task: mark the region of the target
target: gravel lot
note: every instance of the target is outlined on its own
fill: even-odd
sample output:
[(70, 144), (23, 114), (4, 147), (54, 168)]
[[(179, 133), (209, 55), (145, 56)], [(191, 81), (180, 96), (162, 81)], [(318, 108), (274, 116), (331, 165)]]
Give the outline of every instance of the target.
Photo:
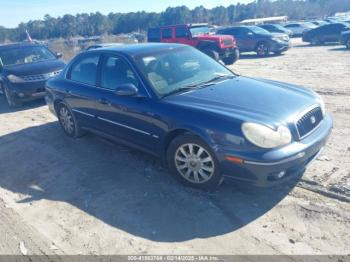
[(232, 69), (244, 75), (273, 79), (303, 85), (316, 91), (324, 97), (328, 111), (334, 116), (334, 130), (329, 142), (322, 155), (310, 165), (301, 182), (296, 185), (291, 184), (265, 189), (260, 189), (226, 182), (217, 192), (208, 193), (182, 187), (162, 169), (156, 159), (144, 154), (91, 135), (75, 140), (65, 137), (56, 120), (49, 112), (43, 102), (34, 102), (14, 111), (8, 110), (0, 97), (0, 254), (206, 254), (350, 254), (350, 112), (350, 53), (341, 46), (332, 45), (319, 47), (310, 47), (295, 39), (293, 48), (284, 55), (258, 59), (253, 55), (245, 55)]

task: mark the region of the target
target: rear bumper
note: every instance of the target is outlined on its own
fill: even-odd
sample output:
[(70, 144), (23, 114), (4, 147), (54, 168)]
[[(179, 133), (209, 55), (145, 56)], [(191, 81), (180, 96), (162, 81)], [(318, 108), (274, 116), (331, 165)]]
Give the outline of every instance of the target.
[(47, 104), (49, 109), (52, 114), (56, 116), (57, 115), (55, 109), (54, 105), (54, 101), (52, 97), (49, 92), (47, 92), (45, 98), (46, 104)]
[(308, 164), (318, 156), (325, 145), (333, 127), (333, 123), (330, 116), (326, 116), (320, 126), (312, 133), (301, 141), (296, 141), (284, 147), (269, 151), (253, 159), (249, 157), (249, 152), (246, 153), (246, 156), (241, 155), (240, 158), (244, 159), (243, 164), (235, 164), (224, 159), (227, 156), (237, 156), (237, 152), (233, 152), (228, 149), (224, 149), (220, 148), (218, 156), (221, 164), (221, 170), (226, 177), (248, 182), (258, 186), (270, 186), (290, 180), (288, 179), (298, 178), (302, 175)]

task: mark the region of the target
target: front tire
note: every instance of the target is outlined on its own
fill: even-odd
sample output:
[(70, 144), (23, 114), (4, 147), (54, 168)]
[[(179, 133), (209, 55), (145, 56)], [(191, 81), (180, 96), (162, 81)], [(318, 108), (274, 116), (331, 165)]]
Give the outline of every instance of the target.
[(258, 43), (255, 49), (258, 56), (262, 57), (264, 56), (268, 56), (270, 52), (270, 50), (268, 44), (267, 44), (263, 42), (259, 43)]
[(239, 52), (237, 51), (236, 53), (232, 53), (229, 57), (225, 58), (222, 59), (226, 66), (227, 65), (231, 65), (235, 63), (239, 58)]
[(218, 52), (214, 50), (205, 50), (204, 53), (208, 55), (210, 57), (216, 61), (219, 61), (220, 59)]
[(70, 137), (75, 138), (81, 137), (83, 133), (80, 128), (73, 113), (72, 112), (65, 104), (62, 103), (58, 105), (57, 110), (57, 114), (59, 121), (60, 124), (65, 134)]
[(347, 49), (350, 49), (350, 40), (349, 38), (346, 42), (346, 45)]
[(214, 153), (208, 145), (196, 136), (189, 134), (177, 136), (170, 144), (167, 153), (167, 161), (169, 169), (176, 179), (186, 186), (190, 186), (195, 188), (213, 190), (222, 182), (222, 175), (220, 171), (219, 164)]
[(20, 104), (15, 98), (11, 92), (4, 86), (1, 83), (0, 87), (2, 90), (2, 92), (7, 103), (10, 108), (14, 108), (20, 106)]

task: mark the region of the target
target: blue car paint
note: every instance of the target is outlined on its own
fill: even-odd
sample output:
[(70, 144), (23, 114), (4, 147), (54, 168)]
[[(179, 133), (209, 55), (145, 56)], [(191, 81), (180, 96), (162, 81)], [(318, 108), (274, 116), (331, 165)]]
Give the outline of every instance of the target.
[[(165, 162), (166, 150), (171, 138), (178, 133), (189, 132), (199, 136), (213, 149), (220, 164), (221, 172), (229, 177), (251, 182), (258, 185), (267, 185), (278, 182), (270, 179), (272, 175), (284, 171), (288, 173), (281, 181), (303, 172), (306, 166), (324, 146), (332, 128), (332, 119), (326, 114), (320, 125), (306, 138), (299, 140), (293, 120), (302, 112), (313, 106), (320, 106), (320, 99), (314, 92), (304, 88), (269, 80), (260, 80), (239, 76), (232, 79), (225, 80), (211, 86), (163, 98), (158, 97), (139, 72), (133, 61), (133, 57), (139, 53), (162, 49), (166, 49), (170, 52), (182, 45), (166, 44), (148, 44), (144, 45), (134, 45), (95, 50), (83, 53), (113, 53), (121, 55), (128, 60), (143, 84), (139, 95), (135, 97), (119, 97), (110, 90), (108, 95), (113, 100), (112, 96), (122, 104), (123, 110), (116, 110), (116, 113), (110, 113), (95, 101), (101, 98), (101, 92), (107, 92), (99, 88), (86, 86), (64, 79), (69, 66), (57, 77), (48, 82), (46, 100), (51, 111), (55, 114), (55, 102), (59, 101), (63, 102), (72, 109), (80, 125), (89, 130), (103, 129), (97, 132), (159, 157)], [(274, 128), (281, 124), (288, 126), (293, 136), (292, 142), (285, 146), (273, 149), (259, 148), (248, 141), (240, 130), (243, 122), (254, 122), (263, 124)], [(226, 161), (226, 156), (236, 156), (246, 160), (241, 165)], [(112, 121), (101, 121), (101, 113), (107, 119)], [(119, 137), (114, 136), (121, 133)]]

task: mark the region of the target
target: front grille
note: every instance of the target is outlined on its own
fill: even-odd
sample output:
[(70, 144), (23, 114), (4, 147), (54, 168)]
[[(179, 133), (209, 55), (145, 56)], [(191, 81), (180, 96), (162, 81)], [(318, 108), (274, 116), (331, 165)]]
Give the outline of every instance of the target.
[(26, 82), (32, 82), (45, 81), (52, 77), (53, 77), (59, 74), (62, 71), (55, 71), (53, 72), (48, 73), (44, 74), (34, 75), (21, 76), (22, 79)]
[(322, 111), (320, 107), (315, 107), (302, 116), (296, 123), (296, 127), (299, 135), (299, 139), (304, 137), (314, 130), (320, 123), (323, 119), (323, 116)]
[(225, 46), (232, 46), (233, 44), (233, 43), (232, 39), (224, 39), (223, 42)]

